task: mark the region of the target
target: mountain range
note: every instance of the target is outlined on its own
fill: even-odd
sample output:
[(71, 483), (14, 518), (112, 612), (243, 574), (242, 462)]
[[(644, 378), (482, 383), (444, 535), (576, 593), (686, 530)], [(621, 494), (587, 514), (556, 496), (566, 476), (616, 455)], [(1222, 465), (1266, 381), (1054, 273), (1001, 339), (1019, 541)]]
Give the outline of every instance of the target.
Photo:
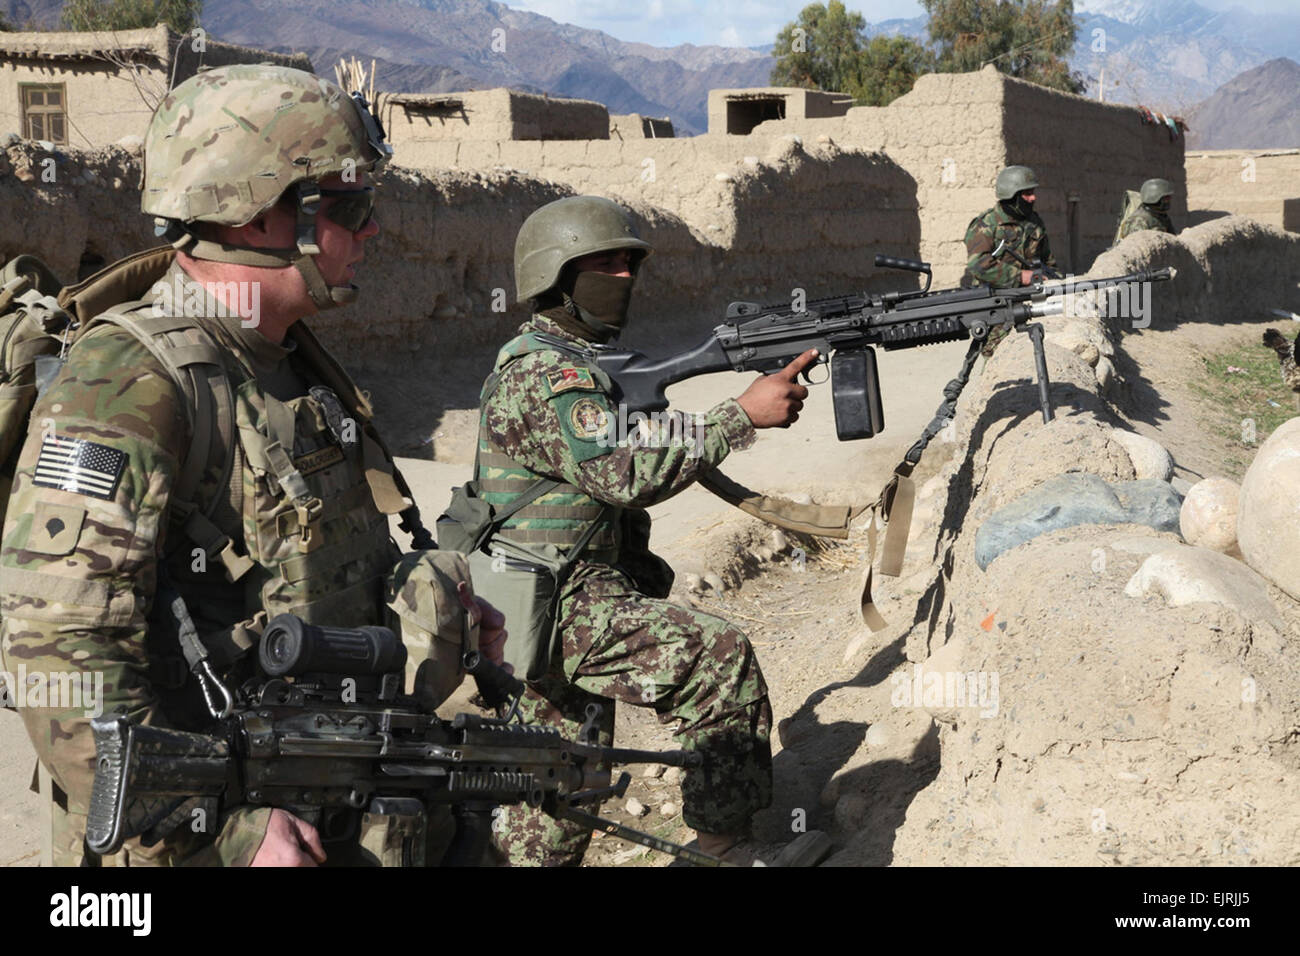
[(1187, 143), (1190, 148), (1209, 149), (1242, 148), (1268, 149), (1300, 147), (1300, 64), (1288, 58), (1277, 58), (1235, 77), (1189, 113), (1187, 119), (1190, 126)]
[[(344, 54), (376, 61), (379, 87), (396, 92), (441, 92), (498, 86), (597, 100), (616, 112), (671, 117), (679, 136), (703, 131), (707, 124), (708, 89), (767, 85), (773, 62), (769, 49), (682, 45), (668, 48), (621, 41), (603, 32), (573, 26), (489, 0), (205, 0), (201, 23), (215, 38), (274, 50), (306, 52), (324, 74)], [(1076, 5), (1080, 28), (1070, 66), (1086, 78), (1089, 96), (1099, 96), (1104, 78), (1106, 99), (1184, 115), (1234, 77), (1281, 57), (1300, 57), (1300, 14), (1258, 14), (1239, 7), (1217, 12), (1190, 0), (1082, 0)], [(0, 10), (17, 23), (56, 23), (61, 0), (0, 0)], [(867, 33), (903, 34), (927, 43), (925, 17), (872, 23)], [(1288, 92), (1265, 89), (1256, 83), (1252, 98), (1278, 98), (1284, 112)], [(1284, 75), (1277, 70), (1264, 74), (1261, 83)]]

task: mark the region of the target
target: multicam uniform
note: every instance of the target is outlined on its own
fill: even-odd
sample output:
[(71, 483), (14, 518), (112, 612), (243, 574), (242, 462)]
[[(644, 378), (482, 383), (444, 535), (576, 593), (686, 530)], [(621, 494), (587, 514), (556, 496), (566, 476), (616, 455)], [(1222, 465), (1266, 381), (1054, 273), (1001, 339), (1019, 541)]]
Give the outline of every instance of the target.
[[(181, 729), (204, 730), (211, 721), (197, 682), (188, 671), (159, 593), (160, 571), (183, 597), (214, 669), (230, 688), (249, 676), (257, 634), (270, 616), (289, 611), (311, 622), (344, 626), (394, 622), (385, 605), (397, 551), (378, 503), (393, 511), (392, 463), (367, 433), (364, 399), (337, 395), (317, 377), (321, 359), (303, 361), (314, 342), (299, 323), (279, 346), (234, 319), (202, 317), (174, 322), (145, 302), (129, 312), (152, 328), (198, 324), (213, 338), (234, 391), (237, 448), (217, 448), (199, 481), (198, 502), (218, 501), (211, 518), (218, 537), (176, 523), (174, 491), (193, 436), (184, 398), (166, 369), (134, 335), (108, 324), (90, 331), (69, 351), (67, 363), (35, 408), (14, 481), (0, 554), (0, 602), (5, 670), (39, 683), (60, 672), (103, 673), (103, 712)], [(94, 746), (84, 707), (19, 707), (40, 759), (53, 778), (55, 864), (78, 864), (94, 768)], [(185, 828), (149, 849), (130, 840), (113, 861), (119, 864), (248, 864), (262, 842), (270, 810), (245, 808), (223, 818), (214, 840)], [(164, 282), (180, 281), (187, 302), (204, 301), (203, 316), (223, 314), (215, 302), (174, 263)], [(230, 482), (221, 483), (222, 462), (234, 455)]]
[[(478, 479), (483, 496), (498, 506), (511, 502), (543, 475), (565, 483), (510, 517), (500, 536), (520, 543), (571, 546), (594, 519), (602, 523), (562, 593), (557, 615), (559, 647), (547, 677), (531, 684), (523, 705), (525, 720), (555, 725), (572, 738), (579, 734), (589, 702), (603, 703), (599, 726), (602, 743), (613, 742), (613, 700), (654, 708), (663, 723), (679, 721), (683, 746), (706, 754), (705, 767), (685, 774), (683, 815), (688, 826), (711, 833), (742, 833), (754, 811), (769, 804), (771, 791), (770, 712), (766, 688), (751, 646), (741, 630), (720, 619), (665, 602), (673, 572), (648, 550), (650, 520), (643, 508), (676, 495), (733, 451), (753, 443), (754, 427), (735, 400), (723, 401), (705, 416), (701, 436), (684, 417), (677, 420), (679, 440), (630, 441), (618, 446), (606, 439), (605, 425), (614, 415), (607, 377), (579, 357), (536, 338), (537, 333), (561, 339), (580, 351), (587, 344), (543, 315), (536, 315), (498, 355), (499, 384), (485, 402), (480, 435)], [(513, 864), (577, 864), (586, 850), (590, 832), (523, 808), (507, 809), (497, 840)]]
[[(1006, 250), (996, 260), (991, 255), (999, 243), (1005, 242), (1007, 250), (1013, 251), (1030, 263), (1039, 260), (1046, 266), (1055, 269), (1056, 264), (1042, 219), (1035, 211), (1025, 218), (1019, 217), (1009, 209), (1006, 203), (999, 203), (971, 221), (965, 236), (965, 242), (968, 258), (963, 285), (970, 286), (982, 284), (997, 288), (1014, 288), (1020, 286), (1020, 274), (1025, 267)], [(999, 326), (990, 331), (982, 350), (982, 355), (991, 356), (999, 343), (1008, 333), (1006, 326)]]
[(1169, 216), (1153, 206), (1144, 203), (1136, 207), (1132, 213), (1121, 222), (1117, 232), (1117, 240), (1121, 240), (1136, 232), (1150, 230), (1157, 231), (1173, 235), (1174, 230)]

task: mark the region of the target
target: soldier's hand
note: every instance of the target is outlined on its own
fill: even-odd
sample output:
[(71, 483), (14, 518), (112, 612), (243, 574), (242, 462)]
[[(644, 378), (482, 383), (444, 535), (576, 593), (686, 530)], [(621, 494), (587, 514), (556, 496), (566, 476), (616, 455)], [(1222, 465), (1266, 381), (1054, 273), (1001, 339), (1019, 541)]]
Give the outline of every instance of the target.
[(505, 627), (504, 615), (484, 599), (476, 597), (482, 616), (480, 622), (479, 650), (488, 660), (513, 674), (512, 666), (504, 662), (504, 649), (508, 633)]
[(314, 867), (325, 861), (326, 855), (316, 828), (284, 810), (276, 808), (272, 810), (265, 837), (250, 866)]
[(491, 662), (513, 674), (513, 666), (504, 663), (504, 647), (508, 633), (505, 629), (505, 620), (504, 615), (483, 598), (474, 596), (466, 582), (458, 582), (457, 587), (457, 594), (463, 608), (469, 613), (471, 626), (477, 624), (479, 628), (478, 650)]
[(809, 349), (789, 363), (785, 368), (778, 372), (762, 376), (751, 384), (737, 400), (755, 428), (786, 427), (798, 419), (798, 414), (808, 393), (807, 388), (797, 382), (797, 376), (817, 359), (818, 353), (817, 349)]
[(1037, 281), (1038, 273), (1033, 270), (1028, 270), (1022, 269), (1020, 276), (1020, 285), (1025, 286), (1030, 285)]

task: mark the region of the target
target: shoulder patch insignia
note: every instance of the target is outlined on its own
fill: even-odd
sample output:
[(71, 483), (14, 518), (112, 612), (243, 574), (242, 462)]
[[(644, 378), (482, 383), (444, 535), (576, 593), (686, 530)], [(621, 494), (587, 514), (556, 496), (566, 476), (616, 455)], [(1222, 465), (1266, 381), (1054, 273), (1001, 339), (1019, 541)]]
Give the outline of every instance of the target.
[(80, 439), (70, 439), (47, 433), (43, 441), (32, 484), (108, 500), (113, 498), (128, 456), (123, 452), (105, 445)]
[(547, 382), (552, 396), (556, 395), (571, 389), (595, 390), (596, 386), (590, 371), (584, 368), (572, 367), (567, 367), (547, 373)]
[(608, 415), (600, 403), (590, 398), (581, 398), (574, 402), (569, 411), (569, 422), (575, 437), (588, 441), (594, 441), (605, 435), (608, 429)]

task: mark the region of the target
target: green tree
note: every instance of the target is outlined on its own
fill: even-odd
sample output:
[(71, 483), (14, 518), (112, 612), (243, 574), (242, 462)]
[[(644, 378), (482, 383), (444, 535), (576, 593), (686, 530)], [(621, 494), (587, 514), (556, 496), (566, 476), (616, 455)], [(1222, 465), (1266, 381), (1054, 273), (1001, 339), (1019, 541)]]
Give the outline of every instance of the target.
[(937, 49), (937, 68), (944, 72), (965, 72), (977, 70), (990, 63), (1002, 72), (1049, 87), (1075, 93), (1081, 93), (1085, 87), (1082, 75), (1070, 71), (1067, 59), (1073, 48), (1077, 29), (1073, 0), (965, 0), (921, 0), (929, 16), (928, 32)]
[(861, 105), (883, 105), (911, 89), (917, 75), (931, 69), (932, 58), (926, 50), (908, 38), (878, 36), (867, 42), (863, 14), (848, 11), (840, 0), (830, 0), (829, 4), (813, 3), (803, 9), (795, 22), (787, 24), (778, 34), (773, 53), (778, 58), (769, 79), (772, 84), (847, 93)]
[(883, 106), (911, 90), (918, 76), (934, 70), (934, 57), (929, 51), (908, 37), (878, 35), (861, 51), (856, 79), (845, 92), (852, 93), (859, 105)]
[(153, 26), (159, 23), (165, 23), (178, 34), (188, 33), (199, 24), (202, 0), (66, 0), (62, 12), (62, 24), (66, 29), (80, 31), (107, 30), (122, 30)]

